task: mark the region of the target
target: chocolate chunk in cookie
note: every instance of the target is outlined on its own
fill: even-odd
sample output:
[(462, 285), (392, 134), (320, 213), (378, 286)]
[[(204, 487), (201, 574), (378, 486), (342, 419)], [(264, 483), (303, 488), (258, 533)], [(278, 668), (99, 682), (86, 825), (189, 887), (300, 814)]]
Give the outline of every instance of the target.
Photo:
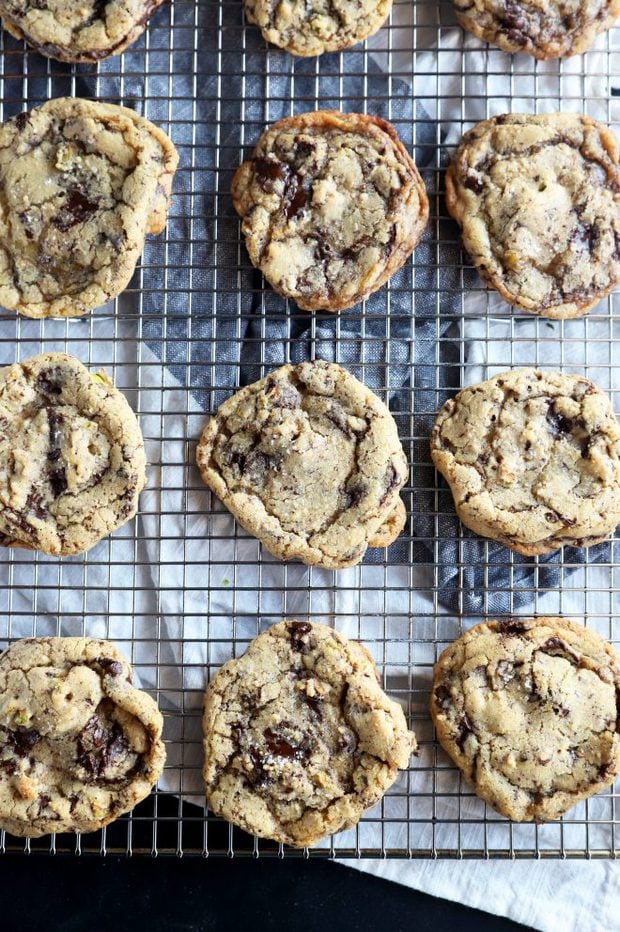
[(163, 720), (154, 701), (131, 684), (131, 667), (111, 643), (98, 640), (71, 637), (67, 638), (34, 638), (16, 642), (0, 656), (0, 827), (17, 836), (37, 837), (49, 833), (95, 831), (120, 816), (146, 797), (161, 773), (166, 755), (161, 738)]
[(589, 48), (599, 34), (612, 27), (620, 12), (620, 0), (548, 0), (543, 4), (530, 0), (455, 0), (456, 14), (459, 24), (479, 38), (508, 52), (524, 52), (543, 60), (569, 56), (584, 52)]
[(248, 21), (259, 26), (266, 41), (285, 49), (293, 54), (301, 56), (314, 56), (347, 48), (360, 42), (377, 31), (389, 15), (393, 0), (274, 0), (245, 0), (245, 10)]
[(23, 39), (42, 55), (65, 62), (95, 62), (113, 55), (118, 55), (141, 35), (149, 18), (165, 0), (0, 0), (0, 15), (3, 27), (18, 39)]
[(431, 712), (439, 741), (479, 796), (503, 815), (516, 821), (556, 819), (577, 803), (611, 784), (620, 772), (620, 736), (619, 732), (620, 656), (595, 633), (560, 618), (519, 619), (517, 631), (496, 620), (473, 627), (443, 652), (435, 668), (431, 698)]
[(287, 621), (276, 624), (256, 638), (242, 657), (230, 661), (213, 677), (206, 691), (203, 720), (205, 757), (204, 776), (209, 807), (216, 813), (254, 834), (298, 847), (315, 844), (324, 837), (355, 825), (366, 810), (378, 802), (408, 762), (417, 745), (414, 735), (408, 731), (403, 710), (381, 691), (374, 662), (364, 647), (324, 625)]
[(448, 209), (461, 227), (463, 243), (481, 277), (516, 308), (552, 318), (568, 318), (583, 315), (620, 282), (620, 178), (618, 141), (606, 127), (585, 116), (569, 113), (535, 115), (507, 114), (481, 122), (464, 136), (446, 176), (446, 197)]
[(175, 148), (162, 131), (127, 108), (61, 97), (0, 125), (0, 194), (3, 206), (0, 227), (0, 305), (31, 317), (77, 317), (117, 296), (128, 285), (148, 233), (160, 233), (165, 224), (172, 179), (178, 160)]
[(529, 556), (549, 552), (564, 545), (587, 546), (603, 541), (620, 523), (620, 429), (607, 395), (583, 377), (524, 369), (502, 373), (487, 381), (465, 389), (445, 404), (436, 419), (431, 441), (432, 461), (449, 483), (461, 522), (477, 533), (496, 540), (518, 552)]
[(382, 286), (404, 263), (420, 239), (428, 218), (428, 202), (423, 182), (412, 160), (389, 123), (376, 117), (332, 111), (317, 111), (279, 121), (260, 138), (252, 158), (241, 165), (234, 178), (232, 189), (234, 207), (243, 219), (242, 227), (251, 261), (279, 294), (292, 299), (303, 309), (337, 311), (354, 305)]
[(42, 354), (0, 370), (0, 545), (26, 547), (57, 556), (72, 555), (86, 550), (134, 516), (145, 480), (145, 455), (143, 441), (136, 418), (126, 400), (103, 372), (93, 375), (75, 358), (59, 353)]
[(335, 569), (358, 564), (369, 546), (388, 546), (402, 530), (406, 515), (398, 493), (407, 479), (407, 464), (398, 436), (396, 425), (387, 407), (372, 392), (340, 366), (323, 362), (311, 362), (285, 366), (229, 398), (205, 427), (197, 448), (197, 461), (203, 479), (239, 521), (277, 557)]

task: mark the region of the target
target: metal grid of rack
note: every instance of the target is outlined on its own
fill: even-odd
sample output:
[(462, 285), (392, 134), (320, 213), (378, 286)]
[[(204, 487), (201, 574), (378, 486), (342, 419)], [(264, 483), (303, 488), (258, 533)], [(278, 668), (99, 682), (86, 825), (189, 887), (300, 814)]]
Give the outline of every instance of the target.
[[(320, 620), (364, 641), (376, 659), (386, 690), (405, 705), (420, 742), (420, 754), (384, 799), (355, 829), (337, 836), (305, 856), (496, 857), (616, 857), (619, 794), (610, 791), (577, 806), (561, 823), (516, 825), (497, 816), (471, 793), (434, 741), (427, 705), (432, 665), (442, 648), (482, 616), (556, 614), (578, 618), (614, 642), (620, 639), (616, 621), (620, 565), (616, 541), (583, 552), (567, 549), (548, 558), (524, 559), (460, 529), (448, 491), (430, 465), (427, 440), (435, 411), (462, 385), (517, 365), (539, 365), (584, 372), (620, 402), (620, 360), (616, 360), (613, 297), (581, 320), (558, 322), (517, 314), (482, 286), (460, 252), (457, 228), (446, 216), (443, 195), (444, 168), (461, 133), (484, 116), (511, 111), (582, 110), (613, 125), (619, 114), (611, 76), (619, 72), (620, 44), (610, 32), (590, 54), (558, 63), (507, 56), (466, 35), (456, 26), (450, 2), (396, 0), (389, 23), (370, 41), (343, 53), (302, 61), (265, 45), (256, 29), (244, 24), (241, 0), (177, 0), (157, 12), (144, 36), (127, 52), (96, 67), (64, 65), (46, 60), (3, 33), (0, 76), (1, 119), (55, 96), (77, 95), (126, 104), (169, 131), (181, 155), (168, 231), (149, 241), (131, 286), (115, 303), (82, 319), (34, 321), (4, 313), (0, 320), (0, 364), (54, 349), (72, 353), (89, 366), (107, 368), (140, 417), (151, 467), (139, 518), (82, 557), (59, 561), (23, 551), (5, 553), (0, 564), (0, 641), (38, 634), (109, 636), (131, 657), (142, 685), (156, 696), (165, 715), (168, 762), (161, 788), (131, 814), (92, 836), (56, 836), (29, 842), (0, 834), (0, 851), (299, 856), (272, 843), (252, 839), (206, 813), (200, 782), (200, 703), (205, 682), (222, 662), (242, 652), (255, 633), (282, 616)], [(193, 464), (193, 447), (208, 414), (232, 391), (285, 361), (318, 357), (340, 361), (391, 404), (412, 469), (404, 495), (410, 518), (400, 541), (351, 570), (334, 573), (276, 562), (242, 531), (203, 487)], [(391, 120), (415, 156), (430, 193), (431, 221), (413, 260), (364, 305), (338, 315), (306, 314), (269, 291), (248, 262), (228, 193), (233, 170), (267, 125), (280, 116), (327, 106), (378, 114)]]

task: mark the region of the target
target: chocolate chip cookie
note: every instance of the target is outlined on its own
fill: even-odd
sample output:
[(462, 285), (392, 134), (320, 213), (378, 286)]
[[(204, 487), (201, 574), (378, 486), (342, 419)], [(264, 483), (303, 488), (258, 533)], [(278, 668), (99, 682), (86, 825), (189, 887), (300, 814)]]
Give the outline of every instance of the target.
[(112, 55), (118, 55), (138, 38), (144, 30), (148, 19), (165, 0), (0, 0), (0, 15), (3, 27), (18, 39), (23, 39), (42, 55), (65, 62), (95, 62)]
[(314, 56), (351, 47), (376, 32), (386, 20), (392, 5), (392, 0), (274, 0), (244, 0), (247, 20), (259, 26), (265, 40), (296, 55), (303, 56)]
[(568, 318), (580, 316), (608, 294), (620, 280), (620, 178), (618, 141), (607, 128), (588, 117), (571, 113), (537, 115), (509, 114), (481, 122), (464, 136), (446, 176), (446, 198), (448, 210), (461, 226), (463, 243), (481, 277), (517, 308), (547, 317)]
[(224, 403), (204, 429), (197, 448), (197, 462), (203, 479), (249, 533), (255, 535), (272, 554), (284, 560), (300, 559), (306, 564), (338, 569), (358, 564), (369, 546), (388, 546), (401, 531), (407, 516), (398, 494), (407, 477), (407, 463), (399, 440), (396, 425), (387, 407), (366, 387), (339, 365), (317, 361), (283, 366), (255, 384), (243, 388)]
[(459, 24), (479, 38), (508, 52), (526, 52), (538, 59), (550, 59), (570, 56), (586, 51), (600, 33), (612, 27), (620, 12), (620, 0), (545, 0), (544, 4), (536, 0), (455, 0), (456, 15)]
[(433, 462), (449, 483), (461, 522), (479, 534), (489, 537), (524, 555), (542, 554), (564, 545), (587, 546), (604, 541), (620, 522), (620, 429), (607, 395), (584, 377), (525, 369), (502, 373), (487, 381), (465, 389), (444, 405), (435, 422), (431, 444)]
[(414, 734), (408, 731), (403, 709), (382, 692), (373, 660), (364, 647), (323, 625), (287, 620), (272, 626), (253, 641), (244, 655), (225, 664), (212, 679), (206, 691), (203, 722), (205, 755), (204, 776), (209, 807), (217, 814), (256, 835), (298, 847), (314, 845), (324, 837), (355, 825), (366, 810), (377, 803), (395, 780), (399, 769), (405, 769), (417, 746)]
[(129, 283), (148, 233), (159, 233), (165, 227), (172, 179), (179, 158), (167, 136), (154, 125), (125, 108), (78, 99), (60, 98), (17, 116), (0, 126), (0, 305), (32, 317), (77, 317), (117, 296)]
[(420, 239), (428, 218), (428, 202), (423, 182), (414, 163), (391, 125), (378, 117), (319, 110), (282, 120), (273, 125), (260, 139), (251, 159), (242, 164), (234, 176), (232, 191), (234, 207), (243, 219), (242, 227), (251, 261), (279, 294), (294, 300), (301, 309), (337, 311), (354, 306), (380, 287), (403, 265)]
[(0, 657), (0, 828), (18, 836), (38, 837), (47, 833), (96, 831), (126, 812), (147, 796), (163, 770), (165, 751), (161, 738), (163, 719), (153, 699), (132, 685), (132, 668), (114, 646), (106, 641), (75, 637), (63, 638), (31, 638), (13, 643)]
[(435, 668), (431, 698), (431, 712), (439, 741), (479, 796), (503, 815), (515, 821), (557, 819), (577, 803), (611, 784), (620, 772), (620, 703), (620, 656), (595, 633), (558, 617), (530, 620), (493, 621), (473, 627), (443, 652)]
[(102, 370), (93, 375), (76, 359), (59, 352), (34, 356), (25, 362), (0, 369), (0, 545), (25, 547), (56, 556), (76, 554), (85, 550), (135, 516), (139, 494), (145, 483), (145, 456), (143, 440), (134, 414), (126, 400)]

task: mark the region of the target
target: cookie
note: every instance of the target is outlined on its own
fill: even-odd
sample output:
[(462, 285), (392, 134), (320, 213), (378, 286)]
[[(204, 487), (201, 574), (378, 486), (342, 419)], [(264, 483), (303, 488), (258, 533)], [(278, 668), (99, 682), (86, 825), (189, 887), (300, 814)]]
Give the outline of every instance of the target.
[(154, 700), (132, 685), (132, 668), (114, 646), (106, 641), (74, 637), (18, 640), (0, 655), (0, 827), (14, 835), (36, 837), (50, 833), (95, 831), (117, 818), (146, 797), (162, 772), (166, 754), (161, 737), (163, 720)]
[(620, 12), (620, 0), (548, 0), (543, 4), (526, 0), (455, 0), (456, 17), (461, 26), (479, 38), (508, 52), (524, 52), (543, 60), (569, 56), (585, 52), (599, 34), (612, 27)]
[(294, 300), (301, 309), (336, 311), (352, 307), (383, 285), (407, 260), (420, 238), (428, 219), (428, 202), (424, 185), (415, 165), (390, 124), (377, 117), (333, 111), (318, 111), (280, 120), (262, 135), (250, 160), (243, 163), (234, 176), (232, 193), (235, 209), (242, 218), (242, 228), (250, 259), (278, 294)]
[(613, 289), (620, 280), (620, 178), (618, 141), (606, 127), (585, 116), (569, 112), (539, 115), (507, 114), (479, 123), (463, 137), (446, 175), (446, 199), (449, 212), (461, 226), (463, 245), (482, 278), (518, 309), (553, 318), (573, 318), (585, 313)]
[(142, 34), (149, 18), (165, 0), (0, 0), (0, 15), (3, 27), (18, 39), (24, 39), (28, 44), (42, 55), (65, 62), (96, 62), (109, 56), (120, 54)]
[(164, 132), (126, 108), (71, 98), (59, 98), (15, 117), (0, 127), (0, 305), (30, 317), (77, 317), (117, 296), (129, 283), (148, 233), (159, 233), (164, 228), (169, 205), (172, 179), (178, 160), (176, 150)]
[(577, 803), (611, 784), (620, 772), (619, 700), (620, 692), (620, 656), (595, 633), (558, 617), (530, 620), (493, 621), (474, 626), (444, 651), (435, 667), (431, 700), (431, 713), (440, 743), (478, 795), (504, 816), (515, 821), (557, 819)]
[(401, 532), (407, 515), (398, 494), (406, 480), (408, 468), (392, 415), (380, 399), (339, 365), (318, 361), (280, 367), (262, 380), (244, 388), (225, 401), (203, 431), (197, 450), (197, 461), (203, 480), (228, 508), (243, 527), (277, 557), (336, 570), (359, 563), (369, 546), (388, 546)]
[(207, 686), (203, 715), (205, 759), (204, 776), (208, 803), (213, 812), (256, 835), (298, 847), (314, 845), (324, 837), (355, 825), (366, 810), (377, 803), (396, 779), (399, 769), (405, 769), (417, 746), (401, 708), (381, 691), (374, 661), (364, 647), (323, 625), (287, 620), (274, 625), (254, 639), (243, 656), (224, 665)]
[(605, 540), (620, 522), (620, 429), (607, 395), (586, 378), (554, 372), (525, 369), (506, 372), (462, 391), (443, 406), (434, 425), (431, 444), (433, 463), (450, 484), (459, 518), (468, 528), (527, 556), (545, 553), (566, 545), (586, 547)]
[(143, 440), (136, 418), (128, 403), (103, 371), (93, 375), (75, 358), (59, 353), (49, 353), (0, 369), (0, 544), (38, 550), (54, 556), (72, 555), (86, 550), (135, 516), (139, 494), (145, 483), (145, 456)]
[(245, 0), (245, 10), (248, 21), (259, 26), (265, 40), (298, 56), (313, 56), (348, 48), (362, 41), (379, 30), (391, 12), (392, 0), (309, 0)]

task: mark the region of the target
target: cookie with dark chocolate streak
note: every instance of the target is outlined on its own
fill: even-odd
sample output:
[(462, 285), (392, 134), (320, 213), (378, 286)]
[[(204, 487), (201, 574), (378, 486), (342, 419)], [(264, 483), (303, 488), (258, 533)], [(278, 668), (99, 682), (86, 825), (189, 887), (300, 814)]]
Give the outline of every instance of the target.
[(132, 685), (132, 669), (126, 660), (108, 641), (71, 637), (67, 638), (33, 638), (15, 642), (0, 657), (0, 827), (13, 835), (33, 837), (60, 832), (95, 831), (131, 809), (147, 795), (162, 772), (166, 752), (161, 737), (163, 720), (154, 700)]
[(103, 371), (92, 375), (77, 359), (60, 353), (51, 353), (33, 357), (21, 363), (0, 369), (0, 545), (25, 547), (57, 556), (71, 555), (85, 551), (133, 517), (137, 509), (139, 494), (145, 483), (145, 455), (143, 441), (135, 415), (124, 398)]
[(620, 283), (620, 146), (614, 134), (606, 127), (588, 117), (570, 112), (538, 115), (506, 114), (481, 122), (464, 135), (446, 175), (446, 200), (449, 211), (461, 226), (463, 245), (483, 280), (517, 308), (551, 318), (572, 318), (584, 314)]
[(501, 373), (489, 380), (462, 390), (455, 398), (448, 400), (439, 413), (432, 432), (431, 447), (433, 462), (449, 483), (461, 522), (477, 533), (495, 540), (518, 552), (532, 557), (564, 546), (590, 546), (607, 538), (620, 522), (620, 429), (607, 395), (586, 378), (556, 372), (525, 369)]
[(620, 658), (614, 649), (594, 632), (564, 619), (543, 617), (512, 622), (491, 621), (471, 628), (443, 652), (435, 667), (431, 699), (431, 713), (440, 743), (478, 795), (506, 817), (516, 821), (557, 819), (580, 801), (610, 785), (620, 773), (620, 736), (619, 732)]
[(364, 646), (323, 625), (287, 620), (274, 625), (252, 641), (244, 655), (225, 664), (212, 679), (206, 691), (203, 718), (205, 761), (203, 770), (209, 807), (217, 814), (255, 834), (298, 847), (317, 844), (323, 837), (356, 825), (365, 810), (376, 804), (396, 779), (399, 769), (405, 769), (416, 746), (415, 736), (408, 730), (403, 710), (382, 692), (373, 660)]
[(236, 171), (232, 187), (234, 207), (242, 218), (242, 227), (251, 261), (279, 294), (292, 299), (302, 309), (336, 311), (354, 306), (383, 285), (408, 259), (425, 229), (429, 208), (424, 184), (413, 161), (391, 124), (377, 117), (333, 111), (318, 111), (280, 120), (262, 135), (251, 158)]
[(98, 61), (121, 53), (142, 34), (149, 18), (166, 0), (0, 0), (0, 15), (4, 28), (17, 38), (22, 39), (44, 56), (66, 62), (86, 63)]
[(308, 564), (337, 569), (358, 564), (369, 546), (388, 546), (401, 532), (407, 517), (399, 493), (407, 478), (408, 469), (393, 417), (383, 402), (341, 366), (319, 361), (281, 367), (262, 380), (244, 388), (224, 402), (204, 430), (197, 447), (197, 461), (203, 479), (250, 534), (254, 534), (279, 559), (298, 559)]
[(78, 99), (60, 97), (0, 125), (0, 305), (30, 317), (78, 317), (116, 297), (129, 283), (148, 233), (160, 233), (164, 227), (170, 202), (171, 183), (179, 156), (164, 132), (126, 108)]
[(524, 52), (542, 60), (566, 57), (587, 51), (599, 34), (612, 27), (620, 13), (620, 0), (547, 0), (543, 3), (532, 0), (455, 0), (456, 15), (460, 25), (479, 38), (508, 52)]
[(314, 56), (347, 48), (357, 44), (376, 32), (386, 20), (392, 5), (392, 0), (245, 0), (246, 17), (251, 22), (257, 24), (266, 40), (298, 56)]

